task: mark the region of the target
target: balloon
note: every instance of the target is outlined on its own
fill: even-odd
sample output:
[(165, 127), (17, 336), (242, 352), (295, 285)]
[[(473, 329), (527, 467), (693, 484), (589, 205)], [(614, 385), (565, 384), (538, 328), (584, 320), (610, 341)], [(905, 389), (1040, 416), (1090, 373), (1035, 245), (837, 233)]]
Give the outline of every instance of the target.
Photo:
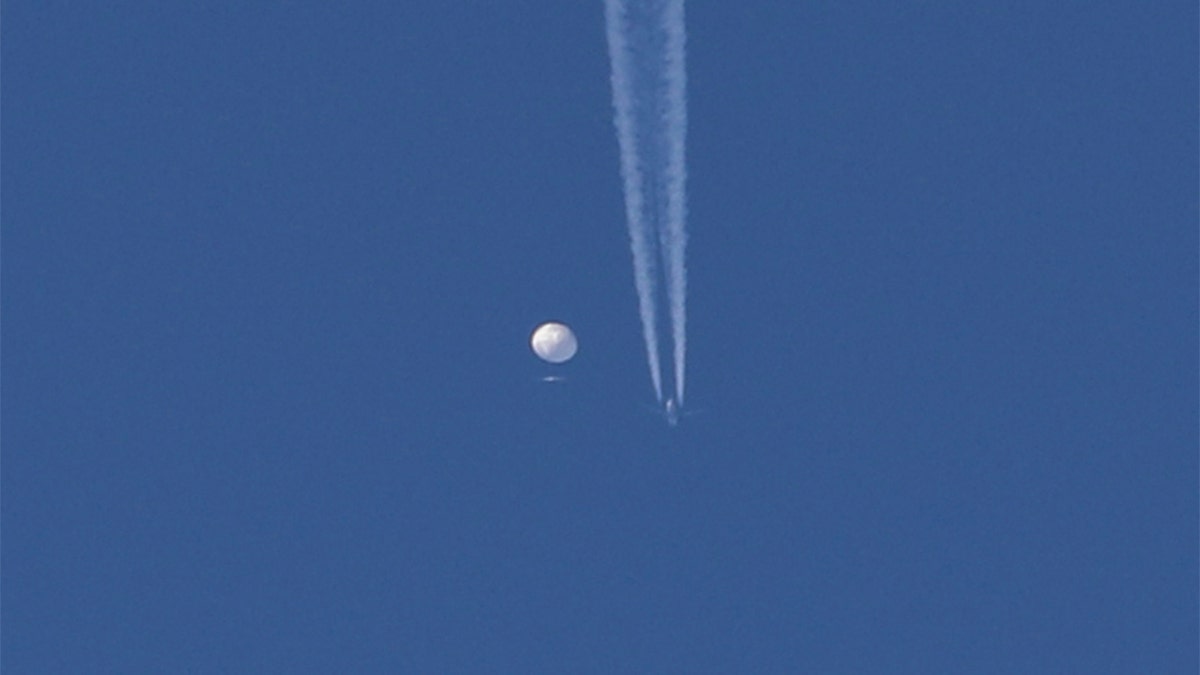
[(547, 322), (537, 327), (533, 333), (530, 340), (531, 348), (538, 357), (550, 363), (562, 363), (568, 361), (576, 354), (578, 346), (576, 337), (568, 326), (557, 322)]

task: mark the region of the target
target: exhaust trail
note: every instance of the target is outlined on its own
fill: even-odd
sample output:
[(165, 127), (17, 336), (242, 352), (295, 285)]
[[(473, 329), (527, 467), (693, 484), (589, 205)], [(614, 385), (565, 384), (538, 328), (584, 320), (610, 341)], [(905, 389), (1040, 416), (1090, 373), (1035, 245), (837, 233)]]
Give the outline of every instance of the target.
[(649, 236), (650, 224), (645, 221), (646, 213), (645, 182), (638, 152), (639, 125), (636, 116), (634, 94), (635, 89), (633, 56), (627, 43), (623, 3), (619, 0), (606, 0), (606, 22), (611, 68), (611, 82), (626, 207), (626, 216), (632, 251), (635, 283), (651, 380), (657, 401), (662, 402), (661, 370), (657, 335), (656, 274), (654, 267), (654, 243)]
[[(673, 406), (683, 405), (686, 355), (686, 166), (685, 162), (686, 114), (685, 22), (682, 0), (605, 0), (605, 10), (615, 116), (628, 226), (633, 256), (635, 285), (652, 383), (658, 402), (663, 402), (662, 370), (658, 333), (659, 324), (669, 324), (673, 351), (674, 383)], [(665, 298), (668, 311), (665, 317), (660, 316), (657, 305), (659, 297)]]
[(684, 401), (686, 342), (686, 176), (685, 147), (687, 123), (686, 109), (685, 26), (683, 0), (669, 1), (664, 9), (663, 28), (665, 35), (665, 95), (664, 126), (666, 134), (666, 163), (664, 168), (666, 199), (666, 221), (660, 225), (666, 232), (664, 250), (666, 280), (674, 351), (674, 379), (677, 405), (682, 408)]

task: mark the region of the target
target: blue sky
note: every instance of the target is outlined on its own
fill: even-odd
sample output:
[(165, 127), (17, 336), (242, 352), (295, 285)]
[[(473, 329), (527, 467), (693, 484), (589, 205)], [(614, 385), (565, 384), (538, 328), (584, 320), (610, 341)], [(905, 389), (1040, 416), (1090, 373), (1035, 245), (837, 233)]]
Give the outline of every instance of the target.
[[(7, 2), (3, 32), (3, 655), (5, 672), (1196, 672), (1197, 625), (1197, 12), (1194, 2), (891, 6), (892, 2), (689, 4), (689, 404), (703, 411), (670, 430), (651, 412), (619, 178), (601, 3), (233, 3), (199, 6), (143, 2), (76, 5)], [(553, 370), (528, 352), (529, 330), (548, 318), (570, 322), (581, 339), (577, 359)]]

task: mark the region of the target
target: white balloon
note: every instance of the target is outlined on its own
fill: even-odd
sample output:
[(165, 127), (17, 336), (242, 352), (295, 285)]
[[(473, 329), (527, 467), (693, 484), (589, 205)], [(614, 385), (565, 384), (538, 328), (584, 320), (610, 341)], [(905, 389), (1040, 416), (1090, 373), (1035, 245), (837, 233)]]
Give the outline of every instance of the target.
[(561, 323), (555, 322), (547, 322), (537, 327), (532, 334), (530, 342), (532, 349), (537, 356), (550, 363), (562, 363), (568, 361), (576, 354), (578, 347), (576, 337), (569, 327)]

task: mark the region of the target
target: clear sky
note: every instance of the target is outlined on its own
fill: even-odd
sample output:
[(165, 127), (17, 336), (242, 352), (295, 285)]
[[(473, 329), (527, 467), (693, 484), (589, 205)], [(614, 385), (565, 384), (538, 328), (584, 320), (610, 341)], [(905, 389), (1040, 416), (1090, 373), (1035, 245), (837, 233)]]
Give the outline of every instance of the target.
[[(1197, 671), (1198, 16), (1195, 2), (707, 2), (688, 5), (689, 406), (703, 410), (671, 430), (653, 412), (625, 229), (601, 2), (595, 2), (5, 2), (3, 29), (3, 667), (9, 673), (298, 672), (1188, 673)], [(581, 340), (576, 360), (557, 368), (538, 362), (526, 344), (532, 327), (548, 318), (570, 322)]]

